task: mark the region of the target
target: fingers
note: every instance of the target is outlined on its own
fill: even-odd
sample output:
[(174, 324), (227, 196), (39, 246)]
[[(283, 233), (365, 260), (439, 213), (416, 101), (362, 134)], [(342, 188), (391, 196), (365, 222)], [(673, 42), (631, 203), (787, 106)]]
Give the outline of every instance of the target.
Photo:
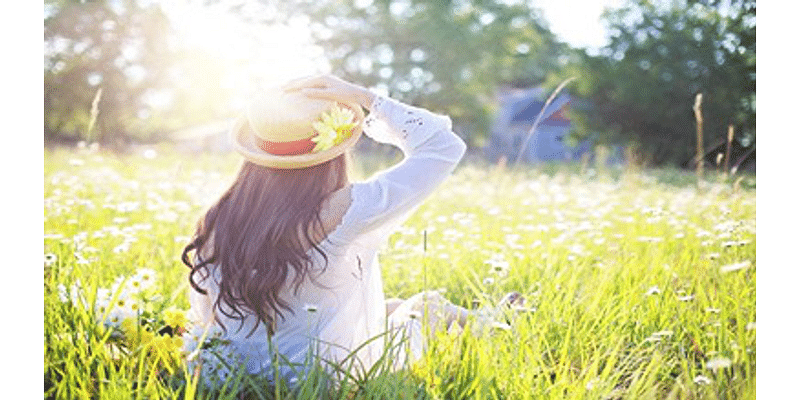
[(281, 86), (281, 89), (286, 92), (299, 92), (309, 97), (314, 98), (329, 100), (345, 103), (355, 102), (366, 108), (370, 106), (374, 97), (372, 93), (361, 87), (345, 81), (337, 77), (330, 75), (319, 75), (301, 78), (289, 82)]
[(341, 102), (349, 100), (348, 96), (339, 90), (333, 88), (325, 87), (301, 87), (301, 88), (290, 90), (294, 92), (300, 93), (310, 98), (338, 101)]
[(311, 76), (295, 79), (281, 86), (281, 89), (288, 92), (300, 90), (306, 88), (324, 88), (332, 86), (334, 82), (331, 76), (323, 75), (318, 75), (316, 76)]

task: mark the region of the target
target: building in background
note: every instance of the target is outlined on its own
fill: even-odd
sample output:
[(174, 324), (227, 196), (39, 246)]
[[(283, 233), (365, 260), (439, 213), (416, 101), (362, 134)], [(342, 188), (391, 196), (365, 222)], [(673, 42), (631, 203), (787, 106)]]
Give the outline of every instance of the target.
[[(512, 162), (516, 160), (534, 122), (542, 110), (549, 95), (542, 87), (524, 89), (510, 88), (502, 89), (498, 97), (499, 109), (491, 130), (488, 144), (485, 149), (486, 156), (493, 161), (503, 157)], [(568, 142), (567, 137), (573, 125), (565, 113), (573, 99), (567, 94), (562, 92), (544, 111), (535, 132), (528, 140), (522, 152), (520, 161), (534, 163), (552, 161), (567, 161), (578, 160), (592, 148), (590, 141), (583, 141), (572, 147)]]

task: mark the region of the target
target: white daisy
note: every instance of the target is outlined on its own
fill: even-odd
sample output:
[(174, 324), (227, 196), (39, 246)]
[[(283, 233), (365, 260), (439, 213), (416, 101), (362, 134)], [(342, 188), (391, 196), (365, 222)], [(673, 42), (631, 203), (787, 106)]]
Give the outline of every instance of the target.
[(57, 261), (57, 257), (55, 254), (49, 253), (44, 255), (44, 266), (52, 266)]
[(136, 271), (138, 272), (134, 276), (135, 279), (139, 280), (142, 290), (148, 289), (154, 285), (156, 278), (156, 272), (152, 269), (146, 268), (142, 268)]
[(651, 286), (647, 291), (645, 295), (648, 296), (656, 294), (660, 294), (661, 292), (660, 288), (657, 286)]
[(748, 260), (745, 261), (728, 265), (721, 267), (720, 270), (721, 273), (726, 273), (735, 271), (748, 268), (749, 268), (751, 264), (752, 263)]
[(697, 375), (693, 380), (694, 383), (700, 385), (706, 385), (712, 383), (711, 379), (703, 375)]
[(714, 371), (730, 367), (732, 364), (731, 360), (725, 357), (717, 357), (710, 360), (706, 363), (706, 367)]

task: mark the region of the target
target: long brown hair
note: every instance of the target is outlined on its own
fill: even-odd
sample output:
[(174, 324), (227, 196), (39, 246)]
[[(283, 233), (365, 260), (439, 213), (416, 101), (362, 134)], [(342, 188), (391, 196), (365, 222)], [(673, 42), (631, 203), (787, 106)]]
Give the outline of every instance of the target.
[[(325, 163), (302, 169), (275, 169), (264, 167), (245, 161), (234, 183), (206, 213), (199, 223), (191, 243), (186, 246), (181, 256), (182, 262), (190, 268), (189, 281), (194, 290), (206, 294), (196, 280), (198, 273), (202, 280), (210, 277), (209, 266), (214, 265), (220, 272), (219, 293), (213, 307), (226, 316), (243, 322), (247, 314), (255, 314), (272, 334), (278, 317), (283, 318), (285, 311), (292, 312), (286, 301), (278, 296), (292, 271), (294, 277), (291, 283), (296, 291), (309, 274), (311, 259), (309, 249), (319, 252), (327, 264), (327, 258), (318, 245), (325, 234), (320, 214), (322, 203), (331, 193), (347, 185), (347, 162), (344, 154)], [(189, 257), (190, 251), (195, 251), (196, 264)]]

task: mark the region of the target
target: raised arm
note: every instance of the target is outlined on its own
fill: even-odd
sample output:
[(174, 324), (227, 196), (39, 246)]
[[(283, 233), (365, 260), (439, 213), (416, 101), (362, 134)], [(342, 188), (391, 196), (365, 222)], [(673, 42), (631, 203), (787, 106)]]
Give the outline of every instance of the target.
[(391, 99), (379, 97), (374, 101), (370, 115), (365, 122), (364, 133), (376, 141), (398, 146), (404, 154), (404, 159), (398, 164), (377, 174), (365, 182), (353, 183), (351, 196), (353, 201), (343, 222), (344, 226), (365, 231), (369, 231), (402, 218), (429, 195), (448, 177), (462, 157), (466, 148), (464, 143), (452, 130), (451, 120), (447, 117), (434, 114), (426, 110), (406, 105)]
[(405, 156), (403, 161), (391, 168), (380, 172), (365, 182), (355, 183), (345, 193), (348, 206), (341, 223), (339, 238), (350, 238), (388, 225), (399, 220), (432, 193), (451, 173), (464, 154), (467, 145), (452, 131), (452, 124), (449, 118), (387, 98), (376, 96), (366, 89), (330, 76), (324, 76), (297, 81), (284, 87), (288, 90), (298, 90), (309, 96), (348, 102), (356, 101), (369, 110), (370, 114), (364, 122), (364, 133), (376, 141), (399, 147)]

